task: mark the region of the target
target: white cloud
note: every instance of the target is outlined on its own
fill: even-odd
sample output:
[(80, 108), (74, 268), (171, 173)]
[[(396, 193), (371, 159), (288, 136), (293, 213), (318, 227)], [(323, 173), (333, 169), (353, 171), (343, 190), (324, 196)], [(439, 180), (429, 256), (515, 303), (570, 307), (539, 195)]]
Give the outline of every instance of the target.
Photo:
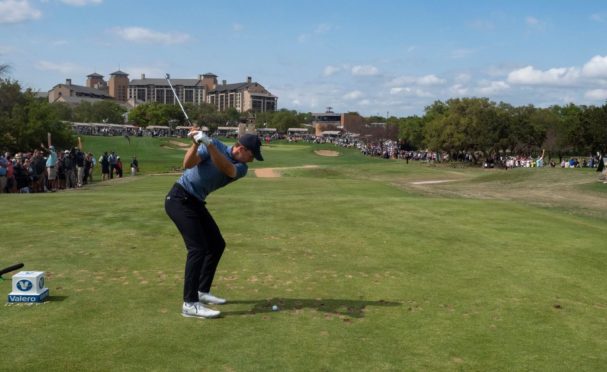
[(507, 81), (512, 84), (531, 85), (569, 85), (573, 84), (578, 80), (580, 73), (578, 69), (574, 67), (562, 68), (554, 68), (544, 71), (538, 70), (530, 66), (525, 66), (527, 67), (512, 71), (508, 74)]
[(468, 94), (469, 89), (465, 86), (462, 84), (454, 84), (449, 88), (449, 92), (457, 96), (464, 96)]
[(61, 2), (68, 5), (75, 6), (79, 6), (96, 5), (100, 4), (104, 1), (102, 0), (61, 0)]
[(323, 73), (324, 76), (331, 76), (340, 71), (341, 69), (340, 67), (332, 66), (333, 65), (329, 65), (324, 68)]
[(408, 85), (412, 84), (425, 86), (438, 85), (444, 84), (446, 81), (440, 78), (433, 74), (418, 77), (414, 76), (402, 76), (395, 78), (389, 82), (389, 85), (393, 86)]
[(469, 82), (471, 79), (471, 75), (466, 73), (461, 73), (456, 76), (455, 75), (454, 81), (459, 84), (463, 84)]
[(69, 62), (61, 63), (56, 63), (42, 60), (36, 63), (35, 66), (38, 70), (47, 71), (53, 71), (61, 73), (63, 75), (67, 75), (78, 72), (82, 69), (79, 66)]
[(169, 45), (170, 44), (181, 44), (189, 41), (190, 37), (188, 34), (182, 33), (163, 33), (140, 27), (117, 27), (112, 30), (114, 34), (127, 41), (139, 43), (157, 43)]
[(5, 23), (18, 23), (30, 20), (35, 20), (41, 18), (42, 12), (32, 7), (27, 0), (0, 0), (0, 24)]
[(362, 97), (363, 95), (363, 93), (361, 91), (355, 90), (344, 95), (343, 98), (347, 100), (354, 100)]
[(238, 23), (234, 23), (232, 26), (233, 31), (236, 32), (240, 32), (244, 30), (244, 26), (242, 24)]
[(434, 95), (429, 92), (422, 90), (418, 88), (402, 87), (395, 87), (390, 89), (390, 94), (393, 95), (397, 95), (414, 96), (427, 98), (428, 97), (434, 97), (432, 96)]
[(583, 66), (582, 71), (585, 76), (592, 77), (607, 77), (607, 56), (603, 57), (598, 55), (595, 56), (588, 62)]
[(441, 79), (436, 76), (432, 74), (430, 75), (422, 76), (417, 80), (417, 84), (422, 85), (427, 85), (425, 86), (432, 85), (440, 85), (445, 83), (445, 79)]
[(510, 86), (506, 82), (502, 81), (481, 81), (477, 90), (480, 95), (491, 95), (510, 89)]
[(375, 67), (371, 65), (355, 65), (357, 66), (353, 66), (351, 71), (353, 76), (373, 76), (378, 74), (379, 70)]
[(299, 34), (296, 40), (300, 43), (305, 43), (309, 41), (310, 39), (316, 35), (321, 35), (329, 32), (335, 29), (336, 28), (331, 25), (327, 24), (318, 24), (311, 32), (307, 32)]
[(585, 92), (585, 96), (586, 98), (594, 100), (601, 100), (599, 101), (607, 100), (607, 89), (596, 89)]

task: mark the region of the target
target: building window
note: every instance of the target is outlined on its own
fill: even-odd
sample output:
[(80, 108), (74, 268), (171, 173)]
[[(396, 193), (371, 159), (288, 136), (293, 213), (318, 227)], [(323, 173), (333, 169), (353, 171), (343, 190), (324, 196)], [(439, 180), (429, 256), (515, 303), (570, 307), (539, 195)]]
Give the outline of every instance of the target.
[(253, 99), (252, 102), (252, 111), (255, 112), (261, 112), (263, 107), (263, 101), (259, 99)]
[(265, 105), (265, 111), (275, 111), (276, 109), (275, 104), (275, 100), (266, 100)]
[(229, 95), (228, 102), (228, 107), (234, 107), (235, 95), (234, 93), (230, 93)]
[(165, 90), (163, 89), (156, 89), (156, 94), (155, 101), (159, 103), (165, 103)]
[(141, 88), (138, 88), (137, 91), (137, 97), (136, 95), (137, 100), (142, 101), (146, 101), (146, 90)]
[(186, 89), (185, 92), (184, 102), (188, 102), (193, 103), (194, 101), (194, 91), (191, 89)]

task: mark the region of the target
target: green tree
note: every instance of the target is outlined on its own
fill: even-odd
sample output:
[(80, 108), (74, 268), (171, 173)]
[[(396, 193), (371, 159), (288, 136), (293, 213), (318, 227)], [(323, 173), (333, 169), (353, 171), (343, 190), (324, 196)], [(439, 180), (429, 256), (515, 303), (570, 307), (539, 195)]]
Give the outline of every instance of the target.
[(0, 80), (0, 148), (6, 149), (12, 152), (32, 150), (39, 147), (41, 142), (46, 142), (47, 133), (51, 133), (53, 144), (59, 147), (67, 148), (73, 146), (75, 138), (69, 125), (62, 122), (57, 118), (57, 113), (47, 101), (37, 99), (30, 89), (22, 92), (18, 83), (7, 80)]
[(296, 112), (284, 109), (282, 109), (279, 111), (274, 113), (272, 117), (271, 121), (268, 126), (271, 127), (276, 128), (278, 132), (285, 133), (287, 132), (288, 128), (297, 127), (299, 126), (299, 120)]
[(406, 149), (411, 150), (415, 150), (420, 149), (424, 147), (424, 131), (424, 120), (422, 117), (414, 116), (399, 119), (398, 124), (399, 130), (398, 134), (398, 138), (404, 143)]

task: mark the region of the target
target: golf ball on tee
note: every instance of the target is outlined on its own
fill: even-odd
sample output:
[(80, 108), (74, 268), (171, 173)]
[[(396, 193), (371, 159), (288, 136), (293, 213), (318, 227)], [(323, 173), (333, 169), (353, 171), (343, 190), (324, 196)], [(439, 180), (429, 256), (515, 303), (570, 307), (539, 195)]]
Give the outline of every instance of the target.
[(277, 305), (273, 305), (272, 307), (272, 311), (278, 311), (278, 306)]

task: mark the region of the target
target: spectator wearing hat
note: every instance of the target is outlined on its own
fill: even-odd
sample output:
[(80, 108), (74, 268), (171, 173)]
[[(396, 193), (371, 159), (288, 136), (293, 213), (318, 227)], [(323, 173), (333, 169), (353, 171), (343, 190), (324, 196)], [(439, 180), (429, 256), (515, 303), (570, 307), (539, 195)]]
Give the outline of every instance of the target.
[(116, 158), (116, 162), (115, 166), (116, 174), (118, 178), (122, 178), (123, 174), (123, 165), (119, 155)]
[(74, 153), (69, 150), (65, 150), (64, 152), (63, 165), (63, 169), (65, 174), (66, 182), (66, 188), (76, 188), (75, 162), (75, 158)]
[(47, 175), (47, 188), (51, 191), (55, 191), (57, 188), (57, 154), (54, 146), (52, 145), (48, 147), (49, 154), (46, 161)]
[(185, 170), (169, 192), (165, 199), (165, 210), (182, 235), (187, 251), (183, 292), (182, 315), (186, 317), (213, 318), (220, 316), (220, 312), (204, 305), (209, 304), (218, 305), (226, 303), (225, 299), (212, 295), (210, 291), (217, 267), (225, 247), (225, 242), (217, 225), (206, 207), (206, 198), (212, 192), (245, 176), (248, 169), (247, 164), (255, 159), (263, 160), (260, 150), (261, 143), (257, 135), (249, 134), (242, 135), (234, 146), (229, 147), (216, 139), (211, 139), (200, 131), (193, 131), (188, 134), (194, 142), (185, 155), (183, 163)]

